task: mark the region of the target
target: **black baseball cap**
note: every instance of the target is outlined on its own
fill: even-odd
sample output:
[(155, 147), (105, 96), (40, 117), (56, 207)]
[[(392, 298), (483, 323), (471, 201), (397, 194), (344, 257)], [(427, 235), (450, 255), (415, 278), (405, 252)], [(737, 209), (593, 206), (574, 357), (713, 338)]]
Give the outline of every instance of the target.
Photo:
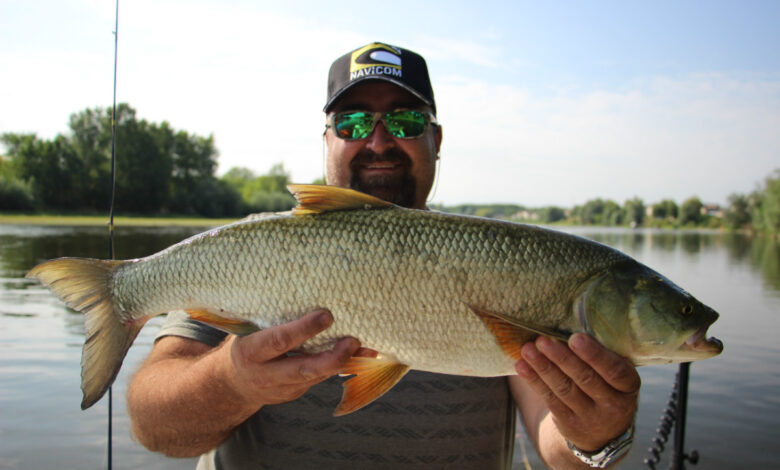
[(328, 78), (327, 102), (323, 110), (327, 113), (336, 100), (345, 92), (354, 86), (367, 80), (383, 80), (394, 84), (408, 91), (432, 108), (434, 115), (436, 111), (435, 101), (426, 63), (423, 57), (412, 51), (383, 43), (375, 42), (359, 48), (340, 57), (331, 65)]

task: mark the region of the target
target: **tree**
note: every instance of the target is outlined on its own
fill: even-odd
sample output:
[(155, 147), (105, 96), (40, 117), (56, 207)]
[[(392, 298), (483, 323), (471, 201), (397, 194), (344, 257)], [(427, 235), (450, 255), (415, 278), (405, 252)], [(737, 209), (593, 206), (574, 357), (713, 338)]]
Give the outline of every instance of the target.
[(173, 166), (172, 155), (160, 148), (151, 126), (144, 120), (138, 122), (135, 118), (135, 112), (130, 106), (118, 108), (117, 137), (118, 146), (116, 152), (116, 204), (117, 210), (134, 213), (150, 213), (161, 212), (169, 209), (170, 193)]
[[(189, 214), (216, 215), (220, 207), (232, 214), (236, 210), (230, 209), (239, 198), (228, 185), (218, 183), (214, 175), (218, 154), (212, 136), (202, 137), (175, 130), (165, 121), (160, 125), (137, 119), (135, 110), (126, 103), (120, 103), (116, 111), (116, 206), (119, 211), (142, 213), (176, 212)], [(2, 139), (9, 150), (10, 162), (3, 162), (4, 191), (17, 197), (29, 188), (38, 207), (77, 210), (83, 209), (106, 210), (109, 204), (112, 127), (112, 111), (106, 107), (82, 110), (69, 116), (70, 136), (59, 135), (52, 140), (40, 140), (33, 134), (3, 134)], [(22, 184), (10, 184), (11, 179)]]
[(680, 207), (680, 211), (679, 220), (681, 225), (696, 225), (700, 223), (703, 217), (701, 212), (703, 205), (701, 201), (698, 197), (694, 196), (685, 201)]
[(600, 223), (601, 225), (616, 226), (622, 225), (624, 219), (624, 215), (622, 210), (616, 202), (611, 200), (604, 201), (603, 212), (597, 223)]
[(257, 176), (250, 169), (239, 167), (231, 168), (221, 179), (239, 193), (245, 206), (244, 212), (272, 212), (288, 210), (295, 205), (295, 199), (286, 188), (290, 181), (289, 173), (284, 168), (282, 162), (273, 165), (267, 174)]
[(657, 203), (652, 205), (652, 215), (654, 219), (664, 220), (665, 219), (676, 219), (678, 216), (678, 207), (674, 200), (669, 199), (665, 199)]
[(580, 210), (578, 220), (582, 225), (593, 225), (601, 222), (601, 216), (604, 210), (604, 201), (600, 198), (598, 199), (590, 200), (585, 203)]
[(724, 222), (727, 227), (734, 230), (743, 228), (749, 224), (751, 220), (751, 215), (749, 211), (750, 207), (750, 203), (747, 196), (735, 193), (728, 196), (729, 205), (724, 215)]
[(624, 205), (625, 221), (633, 227), (641, 226), (644, 220), (645, 214), (645, 206), (642, 200), (637, 197), (635, 197), (626, 201)]
[(756, 230), (776, 235), (780, 233), (780, 170), (775, 170), (774, 175), (767, 178), (764, 187), (754, 193), (751, 197), (751, 205), (754, 209), (752, 213), (753, 224)]
[(550, 206), (543, 208), (540, 212), (540, 221), (543, 223), (552, 223), (560, 221), (566, 218), (565, 210), (562, 208), (554, 206)]
[[(85, 110), (72, 114), (69, 119), (69, 125), (71, 132), (69, 142), (75, 153), (82, 163), (83, 172), (79, 175), (81, 191), (86, 204), (89, 208), (105, 210), (109, 204), (110, 185), (111, 131), (111, 115), (108, 109), (95, 108)], [(119, 109), (126, 105), (119, 104)]]
[(3, 134), (3, 141), (9, 148), (9, 155), (12, 160), (11, 165), (17, 178), (21, 181), (29, 184), (36, 200), (46, 207), (60, 209), (82, 208), (84, 203), (82, 195), (79, 189), (80, 177), (83, 170), (82, 165), (66, 138), (58, 136), (52, 141), (39, 139), (33, 134)]
[(219, 186), (214, 175), (217, 165), (217, 159), (218, 153), (214, 145), (213, 135), (202, 137), (182, 131), (174, 131), (167, 122), (149, 128), (162, 152), (170, 156), (171, 162), (171, 169), (169, 209), (173, 212), (180, 213), (197, 213), (203, 215), (213, 212), (212, 208), (204, 211), (204, 207), (211, 207), (208, 194), (215, 195), (211, 192), (202, 190), (207, 187), (214, 191)]

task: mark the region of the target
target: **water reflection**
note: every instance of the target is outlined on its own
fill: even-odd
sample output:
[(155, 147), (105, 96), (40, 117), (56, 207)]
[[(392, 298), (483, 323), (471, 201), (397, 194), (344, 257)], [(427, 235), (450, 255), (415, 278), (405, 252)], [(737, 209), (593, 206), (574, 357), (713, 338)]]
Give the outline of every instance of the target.
[(759, 237), (750, 245), (749, 252), (749, 259), (751, 264), (760, 271), (766, 282), (776, 290), (780, 290), (780, 275), (777, 274), (780, 272), (780, 245), (776, 242), (766, 237)]
[(665, 231), (653, 229), (639, 230), (592, 228), (577, 227), (562, 229), (568, 232), (577, 234), (600, 242), (635, 256), (651, 251), (671, 253), (682, 253), (690, 260), (703, 255), (724, 249), (732, 265), (746, 265), (761, 275), (765, 282), (775, 290), (780, 291), (780, 242), (768, 237), (750, 237), (737, 233), (709, 231)]
[[(108, 251), (108, 236), (106, 227), (29, 227), (28, 231), (17, 227), (0, 227), (0, 274), (5, 278), (14, 278), (23, 277), (24, 273), (33, 266), (45, 260), (64, 256), (73, 257), (106, 258)], [(136, 258), (149, 255), (205, 229), (200, 227), (117, 227), (115, 233), (115, 258), (120, 259)], [(3, 287), (14, 288), (13, 284)]]

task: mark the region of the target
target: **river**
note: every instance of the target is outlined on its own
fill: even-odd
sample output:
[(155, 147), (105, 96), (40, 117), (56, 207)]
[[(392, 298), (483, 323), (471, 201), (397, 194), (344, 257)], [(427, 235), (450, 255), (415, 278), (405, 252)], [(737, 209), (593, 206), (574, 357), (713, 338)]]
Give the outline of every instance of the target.
[[(780, 360), (780, 245), (762, 238), (750, 239), (738, 234), (594, 228), (564, 229), (615, 247), (659, 271), (722, 314), (708, 332), (725, 342), (723, 355), (691, 365), (685, 450), (696, 449), (700, 456), (698, 465), (687, 468), (716, 469), (780, 469)], [(84, 336), (81, 315), (70, 311), (37, 282), (24, 279), (24, 272), (42, 260), (63, 256), (105, 257), (109, 247), (105, 227), (61, 227), (0, 225), (0, 469), (105, 469), (107, 407), (105, 398), (87, 411), (80, 411), (80, 356)], [(161, 318), (149, 322), (131, 349), (114, 386), (113, 468), (194, 469), (196, 459), (172, 459), (147, 451), (132, 438), (123, 400), (128, 379), (149, 351)], [(634, 448), (620, 468), (644, 468), (642, 464), (674, 382), (677, 365), (640, 367), (643, 383)], [(117, 227), (115, 244), (117, 259), (145, 256), (198, 232), (204, 228), (159, 228)], [(544, 468), (519, 428), (514, 467), (524, 470), (522, 444), (527, 448), (527, 457), (532, 469)], [(672, 445), (671, 438), (658, 469), (667, 468)]]

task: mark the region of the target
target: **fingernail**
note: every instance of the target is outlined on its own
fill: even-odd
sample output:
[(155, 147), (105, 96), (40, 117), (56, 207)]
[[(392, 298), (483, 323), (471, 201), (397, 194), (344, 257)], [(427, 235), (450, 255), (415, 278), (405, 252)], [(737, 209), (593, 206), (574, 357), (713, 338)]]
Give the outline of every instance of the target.
[(534, 361), (539, 358), (540, 354), (536, 347), (535, 343), (526, 343), (521, 350), (522, 358), (527, 360)]
[(319, 323), (322, 327), (328, 327), (332, 323), (333, 319), (332, 315), (328, 312), (325, 311), (320, 314), (317, 319)]
[(351, 353), (351, 354), (355, 354), (360, 348), (361, 344), (360, 344), (359, 340), (358, 340), (354, 338), (349, 338), (349, 343), (348, 348)]
[(536, 345), (540, 350), (547, 351), (550, 349), (551, 345), (551, 341), (548, 337), (544, 336), (540, 336), (536, 341)]
[(353, 338), (345, 338), (338, 343), (337, 342), (336, 348), (341, 351), (344, 355), (350, 356), (354, 355), (360, 347), (359, 341)]
[(529, 377), (531, 373), (531, 368), (529, 364), (525, 361), (524, 360), (520, 360), (515, 364), (515, 368), (518, 374), (519, 375), (523, 377)]
[(588, 341), (585, 334), (576, 334), (571, 338), (570, 345), (571, 348), (576, 351), (583, 352), (587, 347), (587, 343)]

